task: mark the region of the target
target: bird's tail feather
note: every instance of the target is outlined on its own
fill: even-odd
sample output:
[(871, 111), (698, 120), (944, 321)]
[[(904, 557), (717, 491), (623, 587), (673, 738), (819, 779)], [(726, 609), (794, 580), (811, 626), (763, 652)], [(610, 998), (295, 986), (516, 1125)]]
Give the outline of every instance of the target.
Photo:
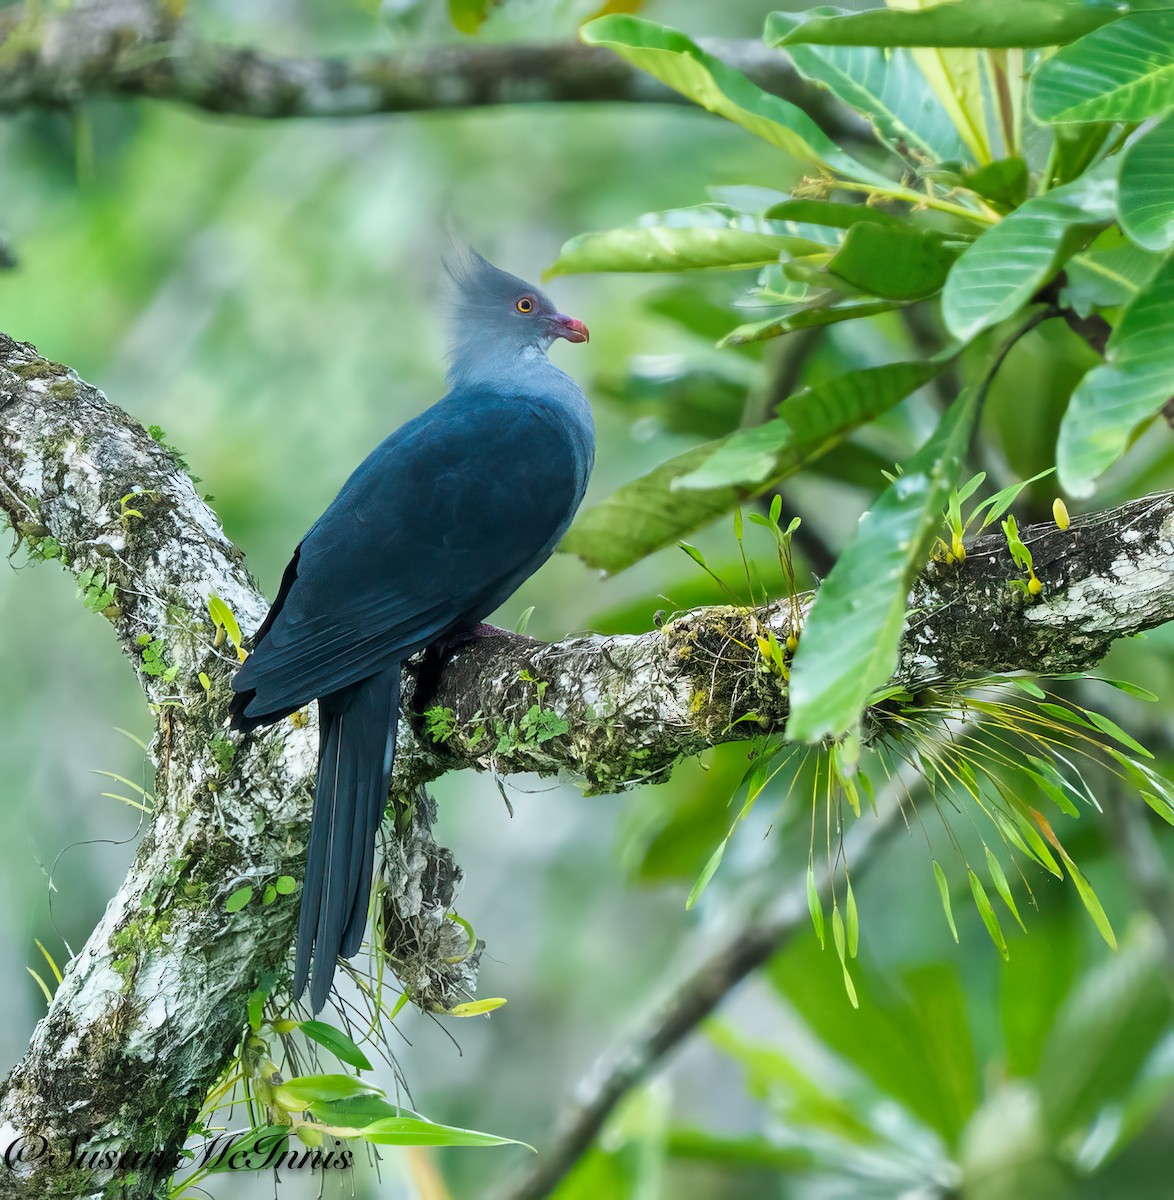
[(329, 995), (338, 956), (349, 957), (358, 952), (365, 927), (373, 873), (374, 844), (388, 795), (398, 716), (399, 663), (320, 702), (320, 743), (318, 772), (296, 946), (293, 991), (297, 999), (311, 981), (311, 1010), (318, 1013)]

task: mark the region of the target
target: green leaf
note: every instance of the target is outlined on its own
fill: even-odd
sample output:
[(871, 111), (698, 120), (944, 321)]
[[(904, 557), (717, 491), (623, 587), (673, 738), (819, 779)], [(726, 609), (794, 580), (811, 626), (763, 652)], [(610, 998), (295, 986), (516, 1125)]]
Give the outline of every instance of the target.
[(695, 882), (686, 900), (686, 911), (690, 910), (696, 903), (715, 874), (723, 859), (729, 840), (728, 834), (717, 847), (710, 857), (698, 878)]
[(698, 469), (673, 481), (673, 489), (713, 489), (735, 484), (758, 485), (764, 489), (775, 486), (858, 427), (878, 417), (938, 375), (953, 359), (953, 353), (918, 362), (900, 362), (848, 372), (804, 389), (782, 402), (777, 409), (778, 417), (759, 426), (737, 431), (724, 439)]
[(1122, 16), (1122, 8), (1111, 0), (960, 0), (911, 11), (880, 9), (862, 12), (828, 9), (818, 10), (821, 14), (777, 38), (771, 38), (772, 23), (791, 14), (775, 13), (768, 20), (766, 39), (772, 44), (788, 46), (803, 43), (889, 47), (973, 47), (1003, 49), (1052, 46), (1070, 42)]
[(798, 226), (813, 225), (834, 229), (849, 229), (859, 223), (875, 224), (892, 229), (905, 227), (900, 219), (881, 209), (864, 204), (849, 203), (801, 198), (797, 199), (791, 198), (773, 205), (764, 212), (764, 217), (769, 220), (791, 222)]
[(630, 16), (606, 16), (584, 25), (579, 32), (584, 43), (607, 47), (704, 108), (740, 126), (801, 161), (834, 169), (847, 177), (884, 186), (889, 181), (859, 163), (837, 146), (812, 118), (795, 105), (760, 89), (744, 75), (702, 50), (686, 36), (670, 28)]
[(1095, 479), (1125, 452), (1136, 427), (1159, 412), (1174, 393), (1174, 256), (1165, 263), (1124, 312), (1106, 347), (1106, 362), (1087, 373), (1074, 392), (1061, 424), (1057, 446), (1057, 459), (1060, 483), (1072, 495), (1086, 496), (1092, 493)]
[(967, 340), (1020, 310), (1075, 252), (1089, 243), (1098, 230), (1108, 225), (1115, 217), (1115, 180), (1109, 170), (1111, 162), (1070, 183), (1030, 200), (982, 234), (953, 265), (945, 284), (942, 300), (943, 317), (949, 330), (960, 340)]
[(1153, 754), (1139, 742), (1108, 717), (1098, 712), (1091, 710), (1085, 710), (1085, 714), (1090, 722), (1098, 729), (1112, 737), (1121, 744), (1146, 758), (1154, 758)]
[(984, 846), (986, 862), (994, 885), (998, 893), (1022, 929), (1026, 932), (1026, 928), (1016, 906), (1008, 881), (1001, 865), (989, 846)]
[(284, 875), (278, 877), (275, 883), (275, 888), (279, 895), (289, 895), (296, 891), (297, 885), (296, 880), (292, 877)]
[(231, 893), (224, 906), (227, 912), (234, 913), (240, 910), (251, 900), (254, 889), (248, 884)]
[(335, 1100), (319, 1100), (312, 1103), (309, 1109), (317, 1119), (328, 1125), (360, 1129), (382, 1119), (419, 1115), (408, 1109), (392, 1104), (381, 1095), (371, 1093), (351, 1096)]
[(977, 169), (964, 172), (962, 178), (965, 185), (1002, 209), (1012, 209), (1022, 204), (1027, 197), (1030, 179), (1028, 165), (1022, 157), (1016, 156), (997, 160)]
[(809, 863), (806, 879), (807, 901), (814, 929), (821, 948), (825, 947), (825, 927), (823, 910), (815, 882), (813, 867)]
[(1098, 30), (1042, 61), (1033, 74), (1030, 105), (1036, 118), (1043, 123), (1118, 121), (1139, 121), (1174, 108), (1174, 10), (1135, 13)]
[(1171, 164), (1174, 160), (1174, 114), (1170, 114), (1128, 147), (1121, 156), (1118, 192), (1118, 213), (1122, 230), (1138, 245), (1148, 250), (1164, 251), (1174, 245), (1174, 189), (1171, 185)]
[(1119, 955), (1108, 957), (1083, 979), (1052, 1022), (1036, 1078), (1050, 1144), (1057, 1144), (1079, 1131), (1082, 1135), (1103, 1109), (1125, 1095), (1169, 1026), (1171, 1007), (1163, 963), (1161, 938), (1151, 926), (1142, 925), (1130, 938)]
[(360, 1069), (371, 1070), (372, 1066), (366, 1055), (345, 1033), (326, 1023), (315, 1020), (303, 1020), (298, 1026), (304, 1035), (326, 1048), (343, 1062)]
[[(902, 50), (882, 51), (870, 45), (821, 45), (799, 44), (793, 39), (787, 42), (787, 53), (802, 77), (827, 87), (840, 100), (866, 117), (873, 125), (882, 140), (900, 154), (935, 161), (962, 159), (966, 148), (944, 109), (934, 101), (925, 78), (910, 54)], [(819, 8), (807, 14), (774, 12), (767, 19), (764, 40), (770, 45), (781, 45), (796, 28), (822, 19), (834, 10)]]
[(461, 1018), (483, 1015), (493, 1012), (505, 1005), (508, 1001), (502, 997), (488, 997), (474, 1001), (458, 1004), (447, 1010), (446, 1015)]
[(335, 1074), (318, 1075), (293, 1077), (274, 1089), (274, 1100), (283, 1108), (290, 1111), (300, 1111), (312, 1108), (315, 1103), (322, 1101), (336, 1101), (367, 1094), (382, 1095), (382, 1089), (349, 1075)]
[(715, 206), (700, 206), (695, 210), (685, 210), (693, 220), (687, 224), (681, 210), (648, 215), (641, 224), (607, 231), (579, 235), (563, 245), (559, 258), (546, 272), (546, 276), (591, 272), (659, 272), (710, 269), (732, 270), (753, 268), (777, 263), (783, 254), (804, 254), (823, 247), (792, 236), (744, 227), (748, 222), (734, 214), (727, 215)]
[(680, 538), (731, 510), (745, 496), (743, 491), (731, 488), (708, 491), (671, 492), (673, 481), (697, 469), (722, 443), (712, 442), (697, 447), (655, 468), (652, 472), (618, 489), (602, 502), (580, 514), (558, 549), (578, 556), (588, 565), (613, 575), (659, 549), (676, 544)]
[(501, 0), (448, 0), (449, 14), (453, 25), (461, 32), (467, 34), (476, 34), (488, 16), (490, 10), (498, 4)]
[(1007, 945), (996, 915), (992, 907), (981, 882), (973, 870), (968, 868), (968, 877), (975, 904), (992, 940), (1004, 959), (1009, 959), (1009, 954)]
[(842, 303), (817, 307), (805, 306), (771, 319), (739, 326), (724, 337), (718, 344), (720, 348), (744, 345), (777, 337), (793, 332), (886, 313), (904, 307), (904, 303), (886, 300), (854, 299)]
[(948, 883), (943, 869), (935, 858), (932, 863), (935, 878), (939, 892), (943, 910), (952, 935), (955, 942), (960, 942), (952, 910)]
[(1085, 907), (1105, 941), (1112, 949), (1117, 950), (1117, 941), (1111, 925), (1094, 890), (1069, 856), (1060, 849), (1061, 856)]
[(940, 523), (949, 492), (955, 486), (982, 394), (978, 387), (965, 390), (944, 415), (933, 437), (908, 463), (904, 473), (887, 488), (860, 521), (858, 532), (823, 582), (809, 613), (792, 667), (788, 737), (795, 741), (812, 741), (847, 731), (858, 719), (873, 691), (888, 681), (895, 666), (909, 588), (925, 560)]
[(387, 1145), (483, 1147), (506, 1145), (521, 1145), (533, 1151), (531, 1146), (516, 1140), (472, 1130), (433, 1123), (422, 1118), (402, 1117), (388, 1117), (372, 1123), (361, 1130), (359, 1135), (369, 1143)]
[(907, 228), (890, 229), (869, 223), (859, 223), (849, 230), (841, 247), (827, 265), (827, 271), (869, 294), (892, 300), (910, 301), (931, 295), (942, 287), (962, 248), (958, 243), (948, 243), (938, 236)]
[(223, 628), (230, 642), (236, 649), (240, 649), (242, 638), (240, 627), (232, 611), (224, 601), (213, 592), (208, 598), (208, 606), (210, 617), (217, 628)]

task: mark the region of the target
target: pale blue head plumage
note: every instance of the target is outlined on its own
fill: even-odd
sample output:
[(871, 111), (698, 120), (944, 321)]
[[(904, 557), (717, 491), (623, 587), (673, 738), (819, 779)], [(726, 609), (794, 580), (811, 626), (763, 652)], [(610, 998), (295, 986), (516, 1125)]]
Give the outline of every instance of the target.
[(544, 356), (552, 343), (561, 337), (573, 342), (588, 341), (588, 331), (583, 323), (563, 315), (539, 288), (495, 266), (470, 247), (448, 257), (444, 263), (454, 285), (448, 307), (449, 323), (448, 375), (451, 386), (484, 381), (498, 375), (504, 380)]

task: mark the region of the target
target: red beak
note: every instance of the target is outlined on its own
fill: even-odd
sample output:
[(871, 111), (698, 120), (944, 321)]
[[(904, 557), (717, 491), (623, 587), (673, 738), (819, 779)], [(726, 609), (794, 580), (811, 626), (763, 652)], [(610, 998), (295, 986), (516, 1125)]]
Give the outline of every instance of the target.
[(583, 343), (589, 341), (589, 332), (585, 323), (558, 313), (553, 319), (554, 326), (557, 331), (556, 336), (563, 338), (573, 343)]

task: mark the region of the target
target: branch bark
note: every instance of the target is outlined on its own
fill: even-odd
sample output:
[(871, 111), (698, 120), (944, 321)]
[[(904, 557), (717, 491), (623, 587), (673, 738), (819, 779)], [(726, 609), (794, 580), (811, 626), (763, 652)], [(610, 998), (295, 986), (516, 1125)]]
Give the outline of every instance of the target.
[[(34, 1136), (64, 1148), (74, 1136), (89, 1144), (156, 1155), (133, 1178), (76, 1169), (49, 1156), (21, 1164), (10, 1194), (156, 1195), (169, 1174), (206, 1091), (235, 1050), (249, 994), (266, 975), (281, 978), (297, 910), (293, 899), (226, 912), (227, 896), (283, 874), (301, 876), (315, 762), (314, 723), (288, 723), (244, 740), (223, 727), (235, 654), (215, 641), (208, 596), (222, 597), (248, 632), (258, 626), (267, 605), (173, 453), (69, 369), (0, 334), (0, 505), (29, 556), (57, 560), (77, 579), (87, 604), (109, 621), (157, 716), (155, 815), (130, 874), (64, 979), (24, 1058), (0, 1090), (0, 1142)], [(677, 760), (717, 743), (783, 729), (787, 693), (756, 652), (757, 635), (770, 628), (785, 642), (791, 610), (778, 605), (757, 610), (723, 607), (692, 611), (640, 637), (574, 637), (549, 646), (512, 635), (480, 637), (410, 665), (395, 791), (400, 795), (456, 768), (576, 773), (597, 793), (665, 777)], [(1174, 494), (1163, 494), (1077, 521), (1067, 533), (1043, 526), (1023, 530), (1045, 590), (1031, 605), (1006, 586), (1017, 570), (999, 539), (982, 539), (959, 566), (930, 565), (919, 583), (898, 675), (909, 684), (975, 669), (1067, 670), (1092, 665), (1113, 640), (1174, 618)], [(382, 901), (398, 940), (389, 950), (416, 1002), (441, 1011), (473, 990), (477, 956), (460, 959), (467, 937), (446, 919), (460, 872), (428, 834), (429, 805), (420, 801), (391, 841)]]
[[(70, 107), (97, 95), (138, 96), (177, 101), (205, 110), (259, 118), (328, 117), (459, 109), (510, 104), (554, 104), (583, 102), (688, 103), (684, 98), (604, 49), (571, 43), (457, 44), (393, 53), (370, 53), (348, 57), (282, 57), (254, 48), (212, 43), (190, 34), (169, 10), (179, 7), (149, 0), (78, 0), (66, 8), (41, 7), (36, 16), (26, 7), (0, 12), (0, 112), (35, 107)], [(803, 81), (784, 56), (756, 40), (707, 40), (705, 47), (771, 92), (798, 103), (836, 137), (872, 141), (870, 128), (822, 90)]]

